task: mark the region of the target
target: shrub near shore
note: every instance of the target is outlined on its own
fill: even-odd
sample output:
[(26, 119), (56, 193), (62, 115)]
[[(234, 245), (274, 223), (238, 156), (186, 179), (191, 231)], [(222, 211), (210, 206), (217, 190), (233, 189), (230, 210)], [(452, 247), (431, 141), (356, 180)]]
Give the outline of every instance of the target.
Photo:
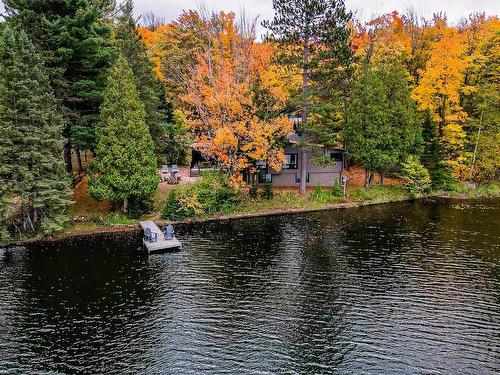
[(221, 173), (204, 173), (200, 181), (190, 185), (170, 191), (161, 218), (171, 220), (182, 220), (186, 218), (195, 217), (204, 214), (226, 213), (230, 212), (239, 201), (238, 192), (234, 187), (230, 185), (226, 176)]
[[(212, 208), (185, 215), (185, 211), (180, 211), (181, 215), (175, 216), (170, 216), (169, 212), (177, 212), (179, 201), (176, 197), (188, 191), (192, 194), (193, 185), (177, 187), (172, 190), (160, 190), (155, 197), (155, 209), (153, 213), (142, 216), (140, 220), (157, 220), (161, 218), (168, 221), (180, 221), (188, 219), (204, 220), (216, 218), (222, 215), (226, 217), (236, 217), (253, 216), (263, 214), (280, 214), (288, 212), (307, 211), (322, 209), (333, 209), (337, 207), (356, 206), (360, 204), (395, 202), (414, 198), (404, 186), (399, 184), (374, 185), (368, 189), (361, 187), (351, 187), (347, 192), (347, 197), (336, 197), (336, 188), (320, 187), (315, 187), (321, 193), (313, 194), (314, 190), (304, 197), (295, 190), (288, 190), (274, 189), (271, 199), (267, 199), (262, 196), (263, 187), (257, 186), (257, 194), (252, 197), (248, 194), (232, 190), (230, 204), (221, 199), (219, 207), (225, 207), (217, 211)], [(72, 220), (71, 226), (58, 237), (73, 235), (125, 230), (124, 226), (131, 228), (137, 228), (137, 219), (132, 219), (124, 216), (120, 211), (112, 210), (106, 214), (99, 210), (92, 214), (88, 208), (84, 215)], [(421, 198), (437, 196), (463, 199), (468, 198), (500, 198), (500, 183), (496, 182), (477, 185), (456, 183), (452, 190), (442, 191), (432, 191), (419, 196)], [(219, 197), (223, 195), (212, 193)], [(24, 237), (16, 240), (28, 239)], [(172, 208), (167, 208), (169, 204)]]
[(161, 217), (166, 220), (177, 221), (194, 218), (203, 219), (221, 215), (239, 215), (265, 213), (276, 211), (312, 210), (330, 207), (343, 203), (375, 203), (397, 201), (418, 197), (437, 196), (464, 197), (500, 197), (500, 185), (496, 183), (475, 187), (468, 186), (461, 184), (455, 184), (453, 190), (428, 192), (417, 194), (409, 190), (407, 186), (397, 184), (375, 185), (370, 188), (355, 187), (348, 190), (347, 197), (343, 197), (341, 186), (327, 187), (316, 186), (306, 197), (293, 190), (275, 190), (270, 186), (254, 187), (260, 193), (251, 195), (233, 188), (228, 182), (225, 174), (209, 173), (203, 176), (201, 180), (191, 185), (177, 188), (169, 192)]
[(205, 173), (199, 181), (193, 184), (173, 189), (169, 191), (166, 202), (161, 214), (162, 219), (174, 221), (179, 221), (190, 218), (205, 218), (221, 214), (237, 214), (254, 213), (278, 210), (316, 209), (341, 203), (353, 202), (399, 200), (410, 197), (403, 186), (397, 185), (374, 186), (370, 189), (358, 188), (351, 189), (347, 197), (343, 197), (343, 191), (341, 186), (325, 187), (318, 185), (315, 189), (305, 196), (299, 194), (295, 191), (287, 190), (276, 190), (269, 184), (259, 187), (254, 187), (256, 194), (249, 194), (235, 188), (229, 183), (227, 176), (220, 173)]

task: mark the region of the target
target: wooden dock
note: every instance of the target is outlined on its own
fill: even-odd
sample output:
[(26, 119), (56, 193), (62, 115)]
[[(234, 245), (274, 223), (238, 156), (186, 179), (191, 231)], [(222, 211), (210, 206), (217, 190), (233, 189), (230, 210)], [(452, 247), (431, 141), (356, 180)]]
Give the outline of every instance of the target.
[(148, 228), (150, 229), (153, 235), (153, 241), (146, 241), (143, 237), (143, 242), (149, 253), (159, 252), (171, 249), (172, 250), (181, 248), (182, 246), (179, 240), (175, 236), (171, 239), (166, 239), (164, 234), (156, 224), (152, 221), (142, 221), (138, 223), (144, 231)]

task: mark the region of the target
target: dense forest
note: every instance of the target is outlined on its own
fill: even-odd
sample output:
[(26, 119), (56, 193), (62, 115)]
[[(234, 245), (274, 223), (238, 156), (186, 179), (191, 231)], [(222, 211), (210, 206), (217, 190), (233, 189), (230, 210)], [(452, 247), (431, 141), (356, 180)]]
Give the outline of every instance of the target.
[[(479, 184), (500, 178), (500, 20), (477, 12), (451, 26), (443, 13), (438, 13), (428, 20), (412, 10), (381, 15), (367, 22), (361, 22), (338, 0), (273, 1), (274, 19), (261, 21), (266, 35), (257, 37), (258, 20), (223, 11), (189, 10), (168, 24), (152, 14), (135, 17), (131, 0), (116, 5), (112, 0), (25, 1), (4, 0), (6, 8), (0, 31), (0, 237), (32, 232), (51, 234), (64, 228), (71, 203), (71, 178), (75, 170), (83, 170), (80, 150), (94, 154), (88, 172), (91, 196), (99, 200), (122, 201), (124, 210), (153, 195), (158, 186), (157, 166), (163, 164), (187, 164), (191, 147), (213, 159), (234, 185), (242, 185), (241, 172), (255, 173), (259, 161), (279, 170), (284, 160), (283, 148), (287, 135), (299, 133), (299, 147), (304, 152), (320, 145), (345, 148), (348, 164), (362, 167), (366, 172), (366, 188), (371, 185), (374, 173), (382, 176), (395, 166), (424, 185), (445, 191), (453, 181), (472, 181)], [(301, 180), (300, 192), (305, 194), (305, 179)]]

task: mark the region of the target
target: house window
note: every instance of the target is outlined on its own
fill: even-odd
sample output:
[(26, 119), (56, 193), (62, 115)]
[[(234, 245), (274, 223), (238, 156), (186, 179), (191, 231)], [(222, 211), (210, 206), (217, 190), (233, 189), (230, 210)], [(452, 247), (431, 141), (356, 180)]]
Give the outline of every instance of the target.
[(331, 160), (335, 162), (342, 162), (342, 152), (331, 152), (330, 155)]
[(265, 173), (267, 172), (265, 171), (261, 171), (258, 175), (258, 182), (261, 183), (268, 183), (266, 182), (272, 183), (272, 174)]
[[(295, 176), (295, 181), (296, 183), (300, 183), (300, 173), (296, 173)], [(306, 183), (309, 183), (310, 179), (310, 175), (308, 172), (306, 176)]]
[(262, 169), (266, 169), (267, 167), (266, 161), (260, 161), (256, 162), (256, 168), (262, 170)]
[(283, 167), (285, 169), (298, 169), (298, 154), (294, 153), (295, 154), (285, 154), (286, 160), (286, 162)]

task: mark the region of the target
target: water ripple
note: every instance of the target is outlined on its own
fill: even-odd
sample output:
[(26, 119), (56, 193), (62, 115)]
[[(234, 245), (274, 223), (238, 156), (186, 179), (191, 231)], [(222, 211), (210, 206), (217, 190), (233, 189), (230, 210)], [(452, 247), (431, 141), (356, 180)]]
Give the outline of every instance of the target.
[(497, 374), (500, 370), (500, 245), (498, 230), (500, 200), (407, 203), (338, 211), (239, 220), (179, 227), (177, 231), (186, 246), (182, 252), (149, 257), (139, 252), (140, 238), (132, 234), (96, 236), (23, 249), (0, 250), (0, 373), (67, 374), (76, 373), (107, 374), (215, 374), (324, 373), (347, 374)]

